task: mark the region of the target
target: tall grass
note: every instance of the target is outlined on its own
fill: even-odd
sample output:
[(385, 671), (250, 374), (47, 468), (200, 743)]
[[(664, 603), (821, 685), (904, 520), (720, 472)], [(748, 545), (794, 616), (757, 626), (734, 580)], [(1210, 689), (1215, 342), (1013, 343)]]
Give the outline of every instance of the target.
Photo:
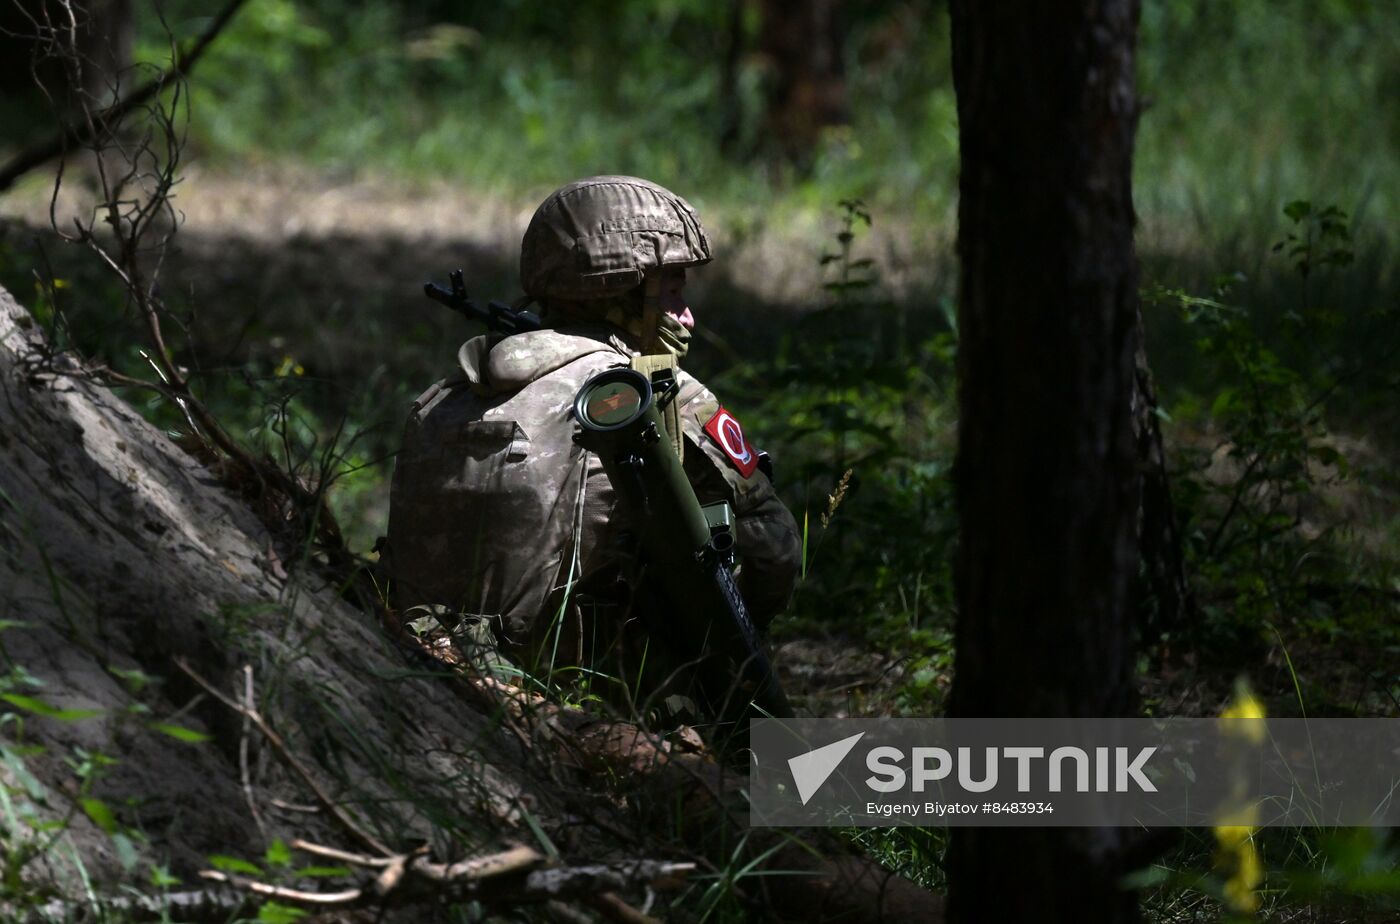
[[(840, 198), (860, 197), (881, 213), (948, 224), (956, 193), (957, 143), (946, 12), (939, 3), (866, 4), (849, 12), (847, 52), (852, 124), (830, 132), (806, 176), (760, 159), (726, 158), (718, 140), (731, 107), (721, 96), (721, 62), (727, 41), (725, 5), (684, 2), (583, 3), (546, 14), (519, 3), (450, 11), (445, 5), (252, 0), (195, 80), (195, 136), (206, 157), (236, 169), (250, 162), (292, 158), (341, 174), (387, 173), (409, 181), (440, 177), (473, 189), (528, 198), (571, 177), (598, 171), (647, 175), (725, 210), (828, 207)], [(1141, 92), (1149, 101), (1139, 131), (1136, 185), (1147, 250), (1256, 250), (1284, 201), (1293, 197), (1336, 202), (1392, 243), (1395, 229), (1385, 226), (1400, 198), (1400, 18), (1387, 2), (1283, 0), (1148, 0), (1143, 11), (1139, 56)], [(740, 149), (757, 134), (765, 64), (751, 54), (741, 57), (733, 95), (741, 112)], [(202, 22), (192, 14), (176, 24), (192, 32)]]

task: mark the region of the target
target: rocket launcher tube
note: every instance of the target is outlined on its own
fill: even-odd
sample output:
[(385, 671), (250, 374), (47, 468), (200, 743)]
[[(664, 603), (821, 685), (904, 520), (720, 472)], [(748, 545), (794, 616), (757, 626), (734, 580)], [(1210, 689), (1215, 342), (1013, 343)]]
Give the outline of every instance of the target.
[(760, 645), (751, 619), (728, 564), (733, 537), (723, 531), (712, 535), (711, 525), (666, 435), (652, 382), (635, 370), (621, 367), (604, 371), (587, 381), (574, 400), (574, 416), (582, 428), (575, 440), (599, 458), (621, 504), (640, 534), (649, 575), (653, 575), (674, 616), (667, 625), (650, 627), (682, 659), (696, 659), (704, 700), (719, 720), (733, 722), (770, 715), (785, 717), (793, 714)]

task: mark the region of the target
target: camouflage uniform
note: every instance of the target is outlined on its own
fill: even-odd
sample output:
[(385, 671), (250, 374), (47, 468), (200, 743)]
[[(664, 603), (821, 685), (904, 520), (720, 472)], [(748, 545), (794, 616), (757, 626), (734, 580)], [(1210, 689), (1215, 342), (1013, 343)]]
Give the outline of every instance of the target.
[[(502, 650), (526, 666), (592, 663), (618, 639), (635, 616), (654, 628), (665, 626), (655, 604), (636, 582), (635, 544), (599, 460), (575, 445), (571, 405), (582, 384), (602, 370), (631, 362), (646, 339), (646, 328), (599, 307), (592, 319), (546, 310), (547, 329), (506, 337), (494, 333), (471, 339), (459, 349), (459, 371), (428, 389), (413, 405), (393, 478), (387, 553), (394, 601), (400, 608), (429, 604), (491, 625)], [(630, 279), (632, 289), (653, 266), (708, 261), (708, 245), (688, 206), (664, 190), (630, 178), (597, 178), (583, 183), (622, 187), (624, 202), (590, 223), (586, 214), (558, 240), (593, 236), (587, 256), (562, 268), (539, 257), (552, 243), (539, 244), (535, 218), (522, 249), (522, 274), (527, 292), (549, 299), (577, 297), (593, 286), (604, 292)], [(702, 428), (720, 409), (714, 395), (694, 378), (680, 371), (679, 417), (685, 469), (702, 503), (725, 500), (733, 507), (740, 558), (739, 584), (758, 624), (764, 625), (785, 607), (797, 575), (801, 548), (795, 523), (762, 470), (743, 475)], [(568, 204), (570, 185), (545, 201)], [(581, 281), (577, 267), (603, 275), (603, 280)], [(629, 277), (629, 261), (647, 264)], [(610, 303), (584, 300), (586, 307)]]

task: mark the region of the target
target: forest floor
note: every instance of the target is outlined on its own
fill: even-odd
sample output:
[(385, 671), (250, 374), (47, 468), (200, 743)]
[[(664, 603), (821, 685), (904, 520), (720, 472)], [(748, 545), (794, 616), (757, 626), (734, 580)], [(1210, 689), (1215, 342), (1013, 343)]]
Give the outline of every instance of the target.
[[(474, 295), (509, 299), (517, 291), (515, 253), (532, 208), (488, 190), (466, 191), (443, 182), (409, 186), (374, 180), (341, 181), (332, 176), (278, 167), (235, 174), (190, 170), (173, 199), (183, 221), (165, 273), (168, 298), (187, 312), (192, 344), (210, 371), (291, 360), (338, 389), (357, 389), (373, 378), (365, 425), (391, 444), (405, 400), (451, 365), (460, 321), (421, 297), (421, 284), (462, 266)], [(692, 293), (707, 341), (697, 350), (699, 362), (715, 369), (750, 358), (771, 344), (790, 313), (801, 313), (821, 300), (819, 261), (836, 223), (819, 216), (797, 214), (759, 223), (719, 214), (709, 224), (718, 260), (693, 276)], [(832, 621), (830, 630), (809, 621), (776, 635), (777, 657), (795, 694), (814, 715), (889, 715), (913, 669), (908, 653), (878, 645)], [(948, 291), (953, 237), (947, 228), (918, 229), (909, 220), (879, 218), (860, 240), (889, 299), (896, 304), (927, 302)], [(1168, 644), (1153, 652), (1140, 674), (1140, 695), (1154, 712), (1203, 716), (1216, 713), (1231, 694), (1240, 668), (1226, 657), (1219, 662)], [(1329, 691), (1332, 705), (1346, 700), (1400, 712), (1382, 672), (1395, 653), (1368, 649), (1363, 639), (1342, 638), (1288, 654), (1309, 672), (1309, 688)], [(67, 296), (80, 301), (82, 281), (96, 268), (89, 254), (56, 243), (49, 228), (50, 188), (32, 180), (0, 199), (0, 238), (23, 250), (40, 240), (57, 276), (72, 276)], [(1378, 497), (1351, 481), (1326, 488), (1327, 502), (1301, 530), (1347, 527), (1361, 544), (1383, 545), (1392, 540), (1396, 493)], [(1298, 695), (1281, 645), (1260, 649), (1252, 677), (1261, 694), (1283, 703)], [(387, 491), (382, 483), (357, 501), (350, 535), (366, 546), (387, 519)], [(54, 206), (60, 228), (82, 211), (85, 192), (79, 179), (66, 185)], [(1383, 467), (1386, 463), (1364, 439), (1342, 437), (1357, 462)], [(1186, 247), (1187, 241), (1160, 228), (1149, 232), (1157, 246)], [(939, 702), (950, 681), (946, 673), (933, 678), (927, 702)], [(1168, 430), (1169, 437), (1210, 446), (1211, 434)], [(1214, 478), (1228, 478), (1227, 464), (1216, 460)]]
[[(192, 353), (211, 377), (294, 365), (341, 397), (326, 400), (330, 411), (354, 412), (376, 442), (392, 448), (407, 400), (449, 367), (463, 331), (459, 320), (421, 298), (421, 284), (462, 266), (474, 295), (508, 298), (516, 291), (514, 255), (531, 210), (501, 196), (434, 185), (411, 188), (278, 170), (236, 175), (190, 172), (175, 201), (185, 220), (165, 274), (167, 297), (190, 328)], [(1400, 653), (1387, 639), (1350, 626), (1289, 639), (1256, 637), (1246, 646), (1199, 644), (1188, 626), (1144, 654), (1138, 670), (1139, 696), (1153, 715), (1218, 715), (1244, 674), (1274, 715), (1333, 714), (1400, 715), (1394, 668)], [(829, 250), (835, 221), (800, 215), (758, 222), (719, 219), (710, 222), (718, 261), (693, 277), (694, 303), (708, 334), (695, 352), (701, 377), (758, 357), (775, 344), (789, 320), (822, 302), (820, 256)], [(937, 711), (952, 679), (946, 662), (931, 670), (921, 653), (865, 631), (866, 613), (829, 613), (776, 626), (773, 657), (799, 709), (815, 716), (873, 716)], [(952, 234), (946, 227), (914, 231), (911, 223), (878, 219), (862, 241), (892, 302), (928, 308), (951, 288)], [(90, 254), (59, 244), (48, 228), (47, 188), (32, 183), (0, 199), (0, 253), (50, 261), (73, 316), (84, 317), (85, 289), (100, 275)], [(1354, 548), (1382, 552), (1396, 544), (1400, 485), (1357, 479), (1324, 485), (1311, 515), (1294, 526), (1302, 532), (1346, 531)], [(364, 553), (387, 519), (387, 463), (380, 461), (348, 507), (354, 551)], [(1334, 435), (1356, 468), (1395, 471), (1385, 452), (1361, 436)], [(1216, 433), (1168, 427), (1174, 445), (1219, 452)], [(1229, 463), (1222, 454), (1207, 478), (1230, 479)], [(60, 217), (80, 207), (80, 192), (59, 202)], [(94, 295), (88, 307), (105, 310), (111, 304)], [(915, 700), (906, 695), (916, 681), (922, 690)], [(1231, 599), (1201, 601), (1228, 609)]]
[[(485, 188), (469, 190), (442, 180), (409, 185), (367, 177), (341, 181), (328, 174), (281, 167), (235, 173), (189, 170), (171, 200), (183, 217), (180, 246), (192, 261), (209, 256), (200, 247), (234, 242), (268, 256), (279, 251), (293, 264), (327, 277), (339, 276), (356, 289), (395, 291), (417, 298), (424, 273), (444, 275), (449, 268), (464, 267), (474, 290), (505, 298), (517, 291), (515, 255), (534, 208)], [(813, 269), (837, 225), (834, 215), (799, 210), (767, 218), (737, 213), (707, 213), (697, 199), (717, 260), (689, 281), (700, 303), (711, 290), (742, 292), (757, 304), (799, 309), (814, 296)], [(936, 274), (950, 266), (951, 234), (949, 227), (928, 228), (902, 218), (881, 216), (863, 237), (863, 247), (880, 268), (880, 279), (894, 300), (904, 301), (937, 284)], [(51, 186), (35, 177), (0, 198), (0, 217), (39, 227), (48, 223)], [(85, 207), (81, 180), (67, 184), (56, 202), (60, 226)], [(222, 254), (234, 270), (242, 249)]]

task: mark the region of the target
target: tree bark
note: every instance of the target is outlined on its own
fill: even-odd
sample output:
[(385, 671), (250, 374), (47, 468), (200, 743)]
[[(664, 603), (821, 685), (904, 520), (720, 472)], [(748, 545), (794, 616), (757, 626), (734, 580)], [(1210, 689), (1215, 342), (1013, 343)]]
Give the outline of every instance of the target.
[[(67, 110), (77, 109), (77, 92), (87, 93), (90, 107), (102, 108), (114, 102), (131, 68), (135, 28), (132, 0), (93, 0), (73, 4), (73, 20), (67, 19), (67, 11), (51, 0), (14, 0), (0, 5), (0, 92), (9, 102), (20, 101), (42, 112), (52, 107), (48, 94)], [(41, 22), (57, 30), (51, 40), (77, 52), (79, 86), (68, 80), (71, 73), (57, 60), (35, 61), (36, 53), (44, 58), (47, 42)], [(45, 90), (36, 85), (34, 68), (37, 64)]]
[[(1136, 519), (1139, 494), (1132, 406), (1138, 338), (1131, 167), (1138, 104), (1134, 84), (1134, 48), (1139, 9), (1137, 0), (1012, 4), (954, 0), (951, 5), (954, 73), (960, 128), (960, 419), (957, 470), (960, 524), (956, 673), (948, 711), (959, 717), (1024, 716), (1121, 716), (1131, 704), (1132, 638), (1128, 605), (1138, 562)], [(1119, 922), (1136, 920), (1136, 899), (1119, 887), (1127, 844), (1116, 829), (961, 829), (951, 832), (949, 917), (964, 921)], [(1017, 883), (1007, 888), (1009, 863)]]
[(768, 87), (767, 137), (788, 159), (800, 164), (809, 162), (819, 143), (823, 128), (848, 122), (849, 114), (846, 90), (838, 0), (763, 0), (759, 46), (771, 69)]

